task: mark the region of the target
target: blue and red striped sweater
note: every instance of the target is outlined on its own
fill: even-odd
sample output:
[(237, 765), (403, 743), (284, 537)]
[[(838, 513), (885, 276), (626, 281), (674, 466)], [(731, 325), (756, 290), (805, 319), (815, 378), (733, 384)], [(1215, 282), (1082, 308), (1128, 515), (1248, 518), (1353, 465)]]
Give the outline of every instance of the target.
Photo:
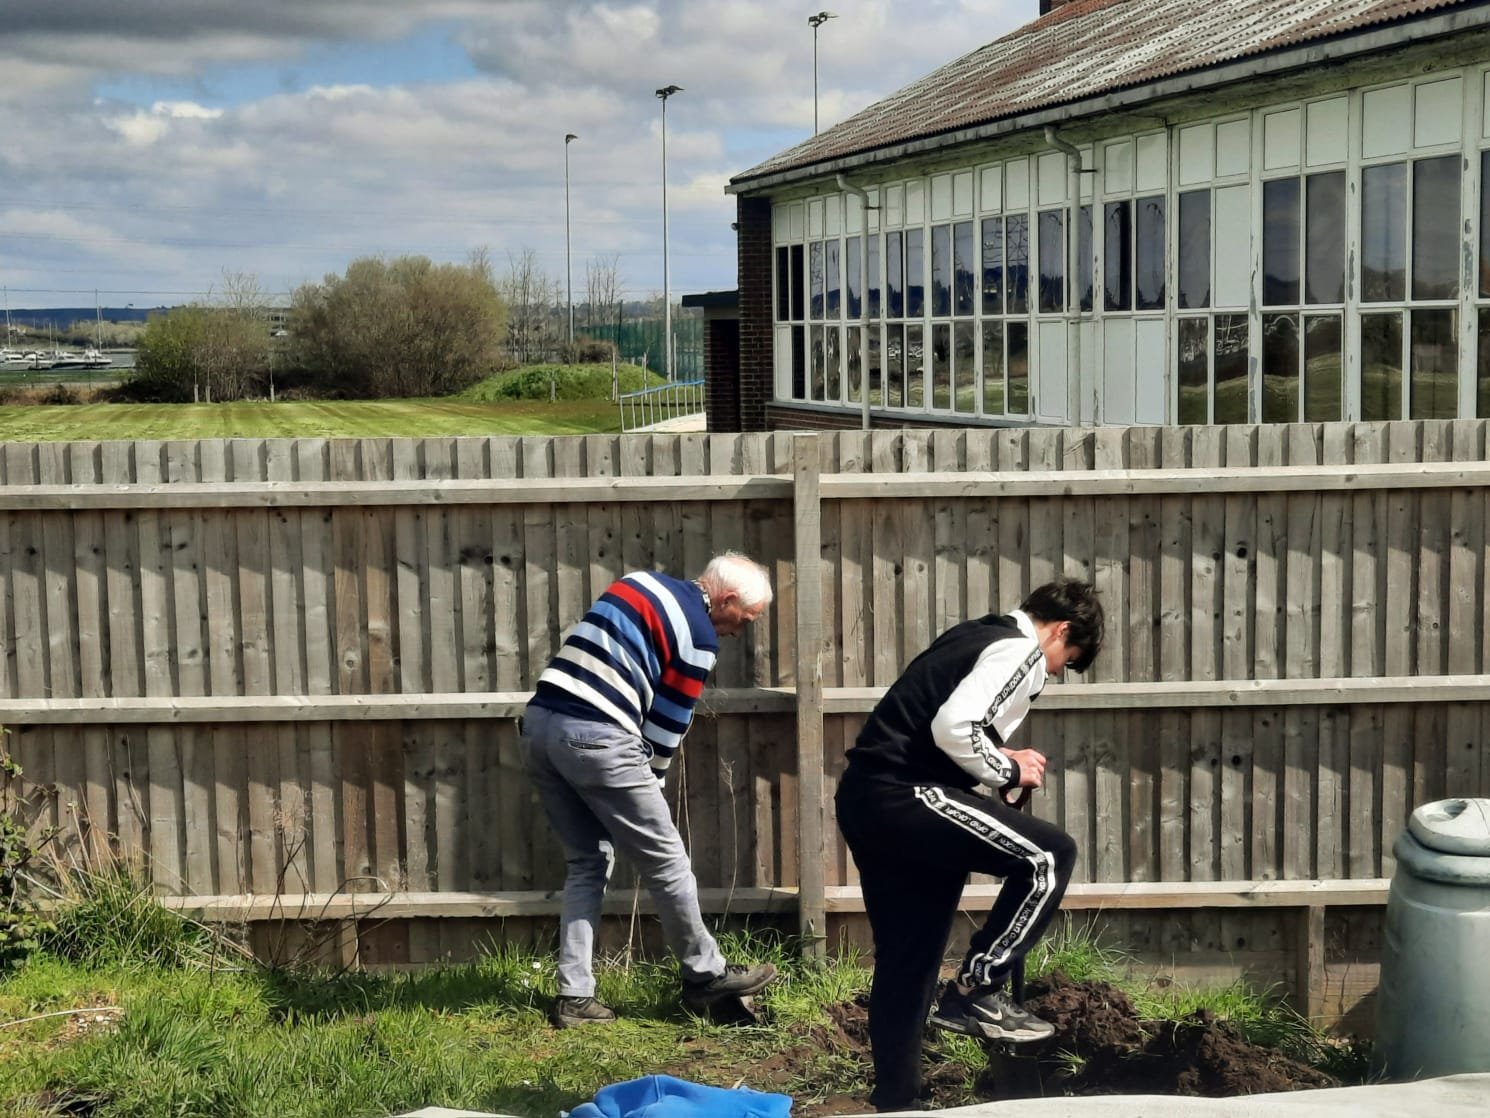
[(613, 583), (587, 612), (539, 678), (534, 704), (576, 717), (611, 722), (641, 737), (650, 750), (650, 766), (660, 773), (667, 768), (691, 722), (694, 708), (717, 657), (719, 642), (701, 591), (694, 583), (656, 572), (635, 572)]

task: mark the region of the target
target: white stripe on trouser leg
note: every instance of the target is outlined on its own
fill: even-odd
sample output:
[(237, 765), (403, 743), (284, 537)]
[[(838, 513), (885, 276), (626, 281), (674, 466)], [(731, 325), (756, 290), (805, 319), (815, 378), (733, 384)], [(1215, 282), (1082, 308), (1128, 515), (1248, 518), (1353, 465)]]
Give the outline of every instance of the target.
[(1023, 945), (1027, 934), (1048, 904), (1054, 892), (1054, 856), (1018, 832), (1000, 823), (997, 818), (946, 796), (940, 788), (917, 786), (914, 794), (927, 807), (941, 817), (1003, 852), (1031, 863), (1033, 870), (1029, 892), (1023, 897), (1007, 930), (984, 952), (969, 960), (966, 976), (981, 984), (989, 984), (992, 973), (1006, 965), (1017, 949)]

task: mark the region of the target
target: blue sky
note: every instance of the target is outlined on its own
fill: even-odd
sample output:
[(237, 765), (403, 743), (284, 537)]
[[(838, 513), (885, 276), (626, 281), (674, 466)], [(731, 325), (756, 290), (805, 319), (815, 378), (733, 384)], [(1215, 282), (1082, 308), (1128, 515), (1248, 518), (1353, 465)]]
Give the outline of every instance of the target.
[[(570, 260), (579, 302), (589, 267), (612, 264), (629, 298), (661, 293), (661, 112), (653, 90), (672, 82), (685, 88), (667, 104), (670, 287), (673, 295), (735, 286), (734, 200), (723, 192), (728, 178), (810, 135), (812, 124), (812, 6), (763, 0), (309, 0), (248, 4), (237, 0), (5, 0), (0, 46), (0, 238), (0, 277), (12, 306), (87, 305), (96, 287), (104, 304), (160, 305), (206, 298), (245, 278), (278, 299), (364, 255), (419, 253), (443, 262), (484, 250), (499, 276), (526, 253), (560, 287), (565, 276), (564, 134), (579, 134), (569, 149)], [(819, 114), (824, 128), (964, 52), (1036, 17), (1039, 0), (929, 0), (919, 3), (843, 2), (819, 32)]]

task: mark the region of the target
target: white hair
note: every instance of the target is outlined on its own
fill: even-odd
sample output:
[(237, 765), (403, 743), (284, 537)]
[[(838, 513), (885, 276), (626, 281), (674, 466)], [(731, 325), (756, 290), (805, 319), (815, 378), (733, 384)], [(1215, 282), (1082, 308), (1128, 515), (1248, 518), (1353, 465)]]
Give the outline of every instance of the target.
[(712, 592), (735, 591), (742, 608), (770, 605), (773, 594), (766, 568), (743, 554), (733, 551), (726, 551), (714, 557), (697, 580), (707, 590)]

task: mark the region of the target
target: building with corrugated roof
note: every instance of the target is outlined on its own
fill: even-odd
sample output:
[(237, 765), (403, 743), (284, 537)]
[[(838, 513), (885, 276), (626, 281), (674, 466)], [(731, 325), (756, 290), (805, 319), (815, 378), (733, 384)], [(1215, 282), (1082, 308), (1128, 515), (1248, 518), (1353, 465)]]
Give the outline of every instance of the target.
[(1039, 17), (730, 180), (738, 204), (739, 284), (735, 311), (712, 306), (709, 331), (710, 427), (717, 430), (910, 425), (1191, 424), (1484, 416), (1490, 407), (1490, 1), (1431, 0), (1039, 0)]

